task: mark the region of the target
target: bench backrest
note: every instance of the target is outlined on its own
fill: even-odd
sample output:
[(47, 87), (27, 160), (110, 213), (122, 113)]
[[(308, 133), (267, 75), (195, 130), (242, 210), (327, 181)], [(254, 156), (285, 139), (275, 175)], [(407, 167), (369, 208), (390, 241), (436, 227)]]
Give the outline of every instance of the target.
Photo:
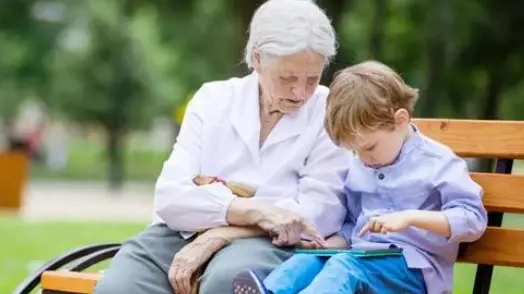
[(511, 174), (514, 159), (524, 159), (524, 122), (510, 121), (481, 121), (437, 119), (416, 119), (415, 123), (425, 135), (451, 147), (459, 156), (471, 158), (488, 158), (497, 159), (497, 165), (494, 173), (472, 173), (472, 178), (484, 188), (483, 202), (489, 213), (488, 229), (482, 238), (476, 242), (469, 244), (463, 244), (459, 258), (463, 262), (487, 265), (498, 265), (520, 267), (524, 267), (524, 230), (516, 228), (501, 228), (503, 212), (518, 213), (524, 213), (524, 175), (517, 175)]
[(28, 168), (28, 159), (22, 152), (9, 152), (7, 153), (0, 153), (0, 209), (11, 209), (16, 210), (20, 209), (24, 184), (26, 180)]

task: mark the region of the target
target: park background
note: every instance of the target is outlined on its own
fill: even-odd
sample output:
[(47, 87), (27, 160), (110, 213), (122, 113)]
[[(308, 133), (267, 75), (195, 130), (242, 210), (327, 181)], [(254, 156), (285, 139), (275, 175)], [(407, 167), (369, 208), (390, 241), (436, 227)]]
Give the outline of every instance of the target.
[[(143, 229), (151, 219), (154, 181), (171, 149), (187, 101), (203, 82), (246, 74), (242, 59), (250, 17), (261, 1), (242, 0), (0, 0), (0, 152), (7, 152), (15, 146), (22, 147), (31, 157), (30, 170), (24, 179), (21, 210), (0, 213), (0, 293), (9, 293), (33, 270), (52, 257), (77, 246), (101, 242), (122, 241)], [(345, 66), (368, 59), (376, 59), (388, 64), (400, 72), (408, 83), (420, 89), (421, 97), (416, 109), (416, 117), (434, 117), (517, 120), (524, 119), (524, 0), (317, 0), (318, 4), (327, 11), (337, 31), (340, 51), (323, 78), (323, 84), (328, 84), (334, 72)], [(491, 293), (524, 293), (524, 270), (496, 267)], [(474, 266), (457, 265), (455, 293), (472, 293)], [(504, 225), (523, 226), (524, 218), (507, 214)], [(517, 163), (514, 173), (524, 173), (523, 163)], [(471, 168), (483, 168), (473, 163)]]

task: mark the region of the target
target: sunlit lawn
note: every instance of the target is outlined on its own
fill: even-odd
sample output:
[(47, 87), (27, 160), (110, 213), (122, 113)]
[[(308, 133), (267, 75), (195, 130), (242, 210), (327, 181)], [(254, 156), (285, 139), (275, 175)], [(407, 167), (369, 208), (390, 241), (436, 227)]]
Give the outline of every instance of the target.
[(0, 217), (0, 234), (1, 238), (0, 253), (0, 293), (11, 293), (14, 289), (30, 272), (31, 267), (39, 266), (43, 262), (75, 247), (107, 242), (120, 242), (140, 231), (147, 224), (139, 223), (133, 224), (125, 223), (119, 224), (102, 222), (98, 223), (74, 222), (70, 223), (64, 222), (27, 222), (11, 217)]
[[(2, 239), (0, 247), (0, 293), (9, 293), (30, 273), (30, 268), (36, 266), (45, 261), (72, 248), (89, 244), (105, 242), (120, 242), (140, 231), (147, 224), (139, 223), (134, 224), (124, 223), (119, 224), (102, 222), (94, 223), (76, 222), (72, 223), (60, 222), (27, 222), (11, 217), (0, 217), (0, 235)], [(524, 269), (502, 268), (496, 268), (491, 293), (524, 293)], [(475, 271), (474, 266), (458, 265), (456, 270), (455, 287), (455, 293), (472, 293), (472, 288)], [(523, 227), (524, 221), (523, 217), (507, 216), (506, 224)]]

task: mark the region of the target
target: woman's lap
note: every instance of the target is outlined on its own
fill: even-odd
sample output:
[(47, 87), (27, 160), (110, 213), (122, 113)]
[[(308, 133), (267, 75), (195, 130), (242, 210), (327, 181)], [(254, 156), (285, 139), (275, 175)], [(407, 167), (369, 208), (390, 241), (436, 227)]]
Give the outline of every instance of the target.
[(237, 240), (227, 247), (218, 252), (209, 263), (204, 274), (200, 290), (200, 294), (209, 294), (213, 293), (220, 294), (228, 294), (233, 293), (233, 279), (242, 271), (256, 268), (269, 271), (275, 268), (292, 255), (291, 250), (280, 249), (276, 247), (266, 238), (251, 238)]
[(158, 224), (149, 227), (133, 238), (124, 243), (118, 253), (112, 260), (109, 266), (104, 272), (104, 277), (97, 285), (94, 292), (96, 294), (108, 294), (112, 293), (139, 294), (145, 293), (158, 294), (172, 294), (173, 291), (167, 278), (167, 272), (174, 255), (177, 252), (188, 243), (178, 233), (171, 230), (163, 224)]
[[(95, 290), (95, 294), (173, 294), (172, 289), (167, 278), (167, 273), (172, 260), (175, 253), (188, 243), (178, 233), (171, 230), (162, 223), (148, 228), (132, 239), (123, 244), (122, 248), (112, 261), (109, 267), (104, 273), (104, 278), (100, 281)], [(200, 294), (214, 293), (219, 294), (229, 294), (233, 292), (232, 280), (237, 273), (245, 269), (256, 267), (265, 267), (272, 270), (292, 254), (288, 251), (276, 248), (266, 238), (252, 238), (241, 240), (237, 240), (217, 253), (209, 263), (201, 283)]]

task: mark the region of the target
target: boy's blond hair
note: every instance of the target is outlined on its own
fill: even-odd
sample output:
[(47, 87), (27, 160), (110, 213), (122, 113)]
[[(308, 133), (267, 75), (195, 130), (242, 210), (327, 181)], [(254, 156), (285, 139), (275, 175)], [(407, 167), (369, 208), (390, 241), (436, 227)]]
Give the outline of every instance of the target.
[(389, 67), (379, 62), (373, 61), (366, 61), (344, 69), (337, 73), (330, 87), (330, 92), (327, 99), (325, 125), (328, 135), (338, 145), (354, 142), (356, 136), (364, 132), (380, 129), (392, 129), (395, 122), (395, 113), (400, 109), (406, 109), (411, 117), (418, 95), (418, 90), (408, 86), (396, 72)]

